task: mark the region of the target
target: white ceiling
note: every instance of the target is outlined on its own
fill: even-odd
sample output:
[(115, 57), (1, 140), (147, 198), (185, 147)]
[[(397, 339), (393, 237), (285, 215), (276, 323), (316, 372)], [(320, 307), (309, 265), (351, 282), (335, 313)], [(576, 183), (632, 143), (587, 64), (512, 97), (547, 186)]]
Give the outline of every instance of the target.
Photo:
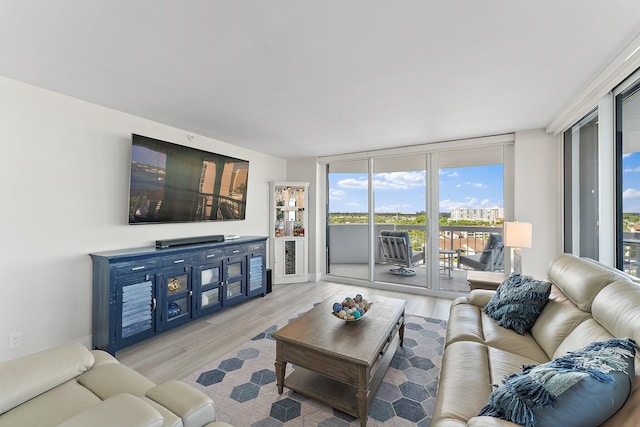
[(346, 153), (545, 127), (640, 31), (640, 0), (261, 0), (88, 0), (0, 0), (0, 75), (28, 83), (278, 157), (289, 158)]

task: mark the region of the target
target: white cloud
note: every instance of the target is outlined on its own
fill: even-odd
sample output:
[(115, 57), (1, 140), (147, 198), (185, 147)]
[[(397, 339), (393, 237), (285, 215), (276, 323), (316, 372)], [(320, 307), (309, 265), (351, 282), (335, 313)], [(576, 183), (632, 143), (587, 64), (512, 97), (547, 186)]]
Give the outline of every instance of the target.
[(630, 199), (639, 198), (640, 196), (640, 190), (630, 188), (625, 190), (624, 190), (622, 194), (623, 199)]
[(449, 212), (451, 209), (458, 208), (468, 207), (468, 203), (465, 201), (455, 201), (447, 199), (443, 200), (441, 200), (439, 206), (439, 211), (442, 212)]
[(374, 175), (374, 188), (379, 190), (388, 189), (406, 189), (424, 187), (426, 182), (425, 177), (425, 171), (409, 171), (407, 172), (400, 172), (378, 173)]
[(468, 182), (470, 181), (466, 182), (465, 181), (465, 185), (470, 186), (476, 188), (480, 188), (485, 189), (483, 188), (488, 188), (488, 186), (482, 183)]
[(459, 175), (457, 171), (454, 171), (454, 172), (447, 175), (449, 177), (458, 177)]
[(635, 153), (625, 153), (627, 154), (623, 154), (622, 156), (623, 160), (625, 158), (627, 158), (633, 155)]
[(627, 168), (622, 171), (625, 173), (636, 172), (640, 172), (640, 166), (633, 168)]
[(480, 199), (473, 197), (467, 197), (461, 201), (450, 200), (448, 199), (440, 201), (439, 208), (440, 212), (450, 212), (454, 208), (492, 208), (499, 207), (498, 203), (493, 202), (489, 199)]
[(332, 200), (342, 200), (346, 194), (346, 192), (341, 190), (333, 189), (329, 189), (329, 199)]
[(338, 181), (337, 185), (340, 187), (346, 188), (359, 189), (367, 189), (368, 187), (368, 180), (360, 178), (359, 179), (349, 178)]
[(462, 184), (457, 184), (455, 188), (461, 188), (462, 186)]

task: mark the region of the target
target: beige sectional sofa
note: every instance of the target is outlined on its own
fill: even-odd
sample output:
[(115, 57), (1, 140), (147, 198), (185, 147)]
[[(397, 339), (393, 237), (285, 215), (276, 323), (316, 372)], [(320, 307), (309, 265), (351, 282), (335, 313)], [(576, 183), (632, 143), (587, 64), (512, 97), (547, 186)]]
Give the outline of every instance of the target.
[[(614, 338), (631, 338), (640, 344), (640, 284), (636, 279), (591, 260), (563, 253), (549, 266), (548, 279), (552, 284), (550, 299), (540, 314), (531, 330), (523, 335), (500, 326), (482, 310), (494, 295), (494, 291), (474, 290), (467, 296), (456, 298), (451, 307), (435, 410), (431, 426), (436, 427), (481, 426), (515, 426), (518, 425), (498, 418), (477, 416), (482, 407), (487, 403), (494, 384), (500, 384), (507, 375), (521, 372), (523, 365), (545, 363), (568, 352), (580, 349), (595, 341), (604, 341)], [(640, 426), (640, 359), (636, 353), (635, 364), (635, 380), (631, 396), (624, 406), (602, 425), (609, 427)]]
[(80, 344), (66, 344), (40, 352), (0, 363), (0, 426), (46, 426), (85, 427), (120, 426), (227, 427), (226, 423), (215, 422), (214, 403), (200, 391), (182, 382), (172, 381), (157, 385), (131, 369), (121, 364), (109, 354), (100, 350), (90, 351)]

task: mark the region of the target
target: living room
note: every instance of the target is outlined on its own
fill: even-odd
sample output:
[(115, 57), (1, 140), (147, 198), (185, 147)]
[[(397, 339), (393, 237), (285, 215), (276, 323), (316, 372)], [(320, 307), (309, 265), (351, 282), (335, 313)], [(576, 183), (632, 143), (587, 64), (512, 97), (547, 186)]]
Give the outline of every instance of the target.
[[(596, 46), (586, 47), (579, 40), (565, 45), (575, 49), (576, 63), (566, 72), (564, 68), (572, 59), (563, 46), (553, 49), (554, 57), (544, 54), (553, 48), (547, 37), (523, 54), (504, 47), (503, 55), (511, 62), (537, 60), (539, 65), (518, 76), (501, 76), (510, 89), (528, 85), (538, 73), (571, 84), (560, 91), (537, 87), (523, 95), (550, 90), (536, 106), (540, 110), (556, 97), (547, 114), (528, 121), (499, 123), (506, 108), (521, 116), (532, 114), (528, 102), (488, 89), (470, 93), (486, 102), (488, 112), (468, 111), (462, 104), (447, 104), (439, 114), (451, 114), (448, 135), (432, 123), (424, 123), (397, 137), (374, 137), (394, 130), (377, 127), (351, 146), (345, 139), (359, 132), (301, 134), (310, 119), (292, 115), (292, 135), (278, 143), (275, 124), (287, 123), (288, 116), (269, 117), (275, 126), (252, 130), (253, 139), (246, 144), (226, 124), (239, 122), (238, 129), (262, 117), (253, 109), (250, 115), (221, 95), (218, 107), (196, 112), (179, 110), (186, 96), (214, 98), (216, 93), (201, 94), (189, 71), (189, 57), (198, 58), (199, 51), (173, 45), (171, 33), (189, 29), (187, 10), (169, 9), (173, 19), (153, 15), (150, 19), (155, 26), (185, 20), (171, 31), (153, 31), (158, 40), (148, 58), (150, 68), (166, 65), (178, 76), (172, 87), (150, 75), (134, 73), (134, 82), (149, 84), (146, 100), (128, 88), (117, 92), (118, 75), (130, 66), (106, 40), (113, 36), (123, 49), (140, 37), (141, 47), (150, 41), (137, 31), (129, 32), (146, 16), (144, 11), (120, 5), (111, 16), (105, 3), (92, 9), (78, 2), (67, 5), (71, 10), (52, 11), (49, 6), (12, 4), (1, 19), (4, 52), (0, 65), (0, 109), (3, 120), (0, 133), (5, 148), (2, 192), (6, 198), (2, 234), (5, 243), (0, 294), (6, 303), (0, 326), (0, 338), (20, 332), (20, 346), (0, 345), (0, 360), (8, 360), (67, 342), (92, 343), (92, 267), (90, 253), (154, 245), (155, 240), (216, 234), (268, 236), (269, 232), (269, 181), (310, 181), (309, 269), (313, 281), (321, 279), (326, 265), (324, 223), (320, 220), (324, 202), (323, 171), (317, 157), (388, 149), (513, 133), (513, 218), (534, 224), (534, 244), (523, 252), (525, 273), (544, 279), (550, 261), (563, 252), (563, 161), (562, 133), (600, 103), (600, 97), (633, 73), (639, 64), (637, 6), (628, 2), (592, 2), (593, 10), (584, 16), (590, 22), (606, 22), (592, 32), (581, 25), (579, 34)], [(129, 226), (127, 221), (131, 136), (132, 132), (250, 161), (246, 216), (244, 221)], [(273, 51), (273, 44), (229, 47), (227, 62), (239, 62), (238, 74), (252, 67), (258, 69), (251, 86), (234, 86), (245, 99), (252, 99), (268, 117), (273, 103), (291, 104), (297, 99), (259, 99), (263, 88), (274, 86), (273, 76), (283, 72), (291, 80), (286, 67), (300, 52)], [(332, 99), (343, 108), (333, 114), (316, 110), (317, 98), (308, 97), (293, 107), (318, 120), (315, 127), (357, 116), (349, 99)], [(230, 31), (224, 20), (248, 21), (228, 34), (229, 40), (258, 26), (259, 16), (246, 17), (240, 6), (228, 6), (234, 13), (217, 15), (215, 23)], [(393, 41), (413, 36), (400, 31), (410, 11), (394, 14), (394, 27), (378, 25), (388, 10), (384, 8), (361, 18), (374, 20), (366, 36), (382, 31), (402, 32)], [(349, 34), (349, 23), (368, 9), (361, 2), (335, 23), (341, 31), (326, 35), (336, 49)], [(503, 32), (496, 32), (491, 39), (464, 50), (469, 58), (450, 67), (462, 70), (464, 63), (484, 63), (483, 50)], [(307, 5), (307, 26), (318, 15), (312, 29), (330, 26), (332, 13)], [(552, 15), (557, 8), (550, 2), (545, 13), (536, 12), (537, 24), (526, 26), (525, 36), (548, 31), (544, 16)], [(276, 28), (295, 18), (294, 11), (271, 11), (259, 6)], [(218, 129), (201, 128), (198, 118), (224, 112)], [(461, 85), (476, 91), (458, 75), (429, 87), (451, 88)], [(262, 49), (276, 57), (272, 63), (255, 63), (245, 58)], [(331, 76), (334, 65), (317, 62), (305, 66), (322, 70), (310, 80)], [(301, 24), (278, 33), (270, 43), (287, 40), (306, 26)], [(393, 105), (381, 108), (367, 124), (393, 116)], [(87, 87), (105, 87), (103, 102), (93, 101)], [(570, 8), (557, 6), (559, 16), (551, 21), (555, 25), (570, 16)], [(612, 266), (609, 252), (613, 243), (602, 242), (602, 261)], [(342, 66), (357, 63), (357, 56), (341, 50)], [(321, 38), (308, 33), (302, 47), (322, 45)], [(364, 94), (355, 109), (376, 105), (376, 99)], [(518, 15), (504, 32), (515, 31), (528, 17)], [(384, 62), (393, 62), (393, 44), (385, 46)], [(367, 45), (366, 58), (376, 57), (383, 49)], [(231, 85), (233, 74), (227, 68), (221, 83)], [(383, 83), (382, 77), (376, 77), (362, 92)], [(455, 21), (455, 6), (445, 10), (449, 21)], [(88, 45), (68, 45), (68, 41), (88, 39)], [(220, 63), (199, 64), (209, 73)], [(181, 49), (189, 53), (178, 61), (172, 59)], [(117, 108), (118, 101), (130, 101), (129, 109)], [(418, 7), (419, 16), (428, 17), (429, 8)], [(613, 226), (602, 225), (603, 231), (614, 235)], [(344, 81), (352, 82), (364, 77), (360, 73)], [(391, 81), (412, 77), (396, 73)], [(590, 48), (602, 55), (590, 60)], [(195, 37), (206, 28), (200, 20)], [(73, 65), (64, 66), (69, 57), (78, 59)], [(502, 20), (486, 18), (497, 27)], [(56, 25), (69, 31), (56, 33)], [(417, 119), (408, 115), (407, 126)], [(393, 84), (380, 88), (391, 92)], [(158, 7), (149, 3), (139, 9)], [(284, 70), (270, 68), (279, 63)]]

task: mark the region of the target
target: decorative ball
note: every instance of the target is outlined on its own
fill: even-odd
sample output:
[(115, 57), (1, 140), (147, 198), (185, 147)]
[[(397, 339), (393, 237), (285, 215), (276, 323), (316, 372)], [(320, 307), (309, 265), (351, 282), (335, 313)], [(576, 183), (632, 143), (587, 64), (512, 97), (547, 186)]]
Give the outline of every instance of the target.
[(358, 293), (355, 297), (345, 297), (342, 302), (337, 302), (332, 305), (333, 315), (347, 321), (351, 321), (358, 320), (364, 316), (372, 304), (365, 299)]

